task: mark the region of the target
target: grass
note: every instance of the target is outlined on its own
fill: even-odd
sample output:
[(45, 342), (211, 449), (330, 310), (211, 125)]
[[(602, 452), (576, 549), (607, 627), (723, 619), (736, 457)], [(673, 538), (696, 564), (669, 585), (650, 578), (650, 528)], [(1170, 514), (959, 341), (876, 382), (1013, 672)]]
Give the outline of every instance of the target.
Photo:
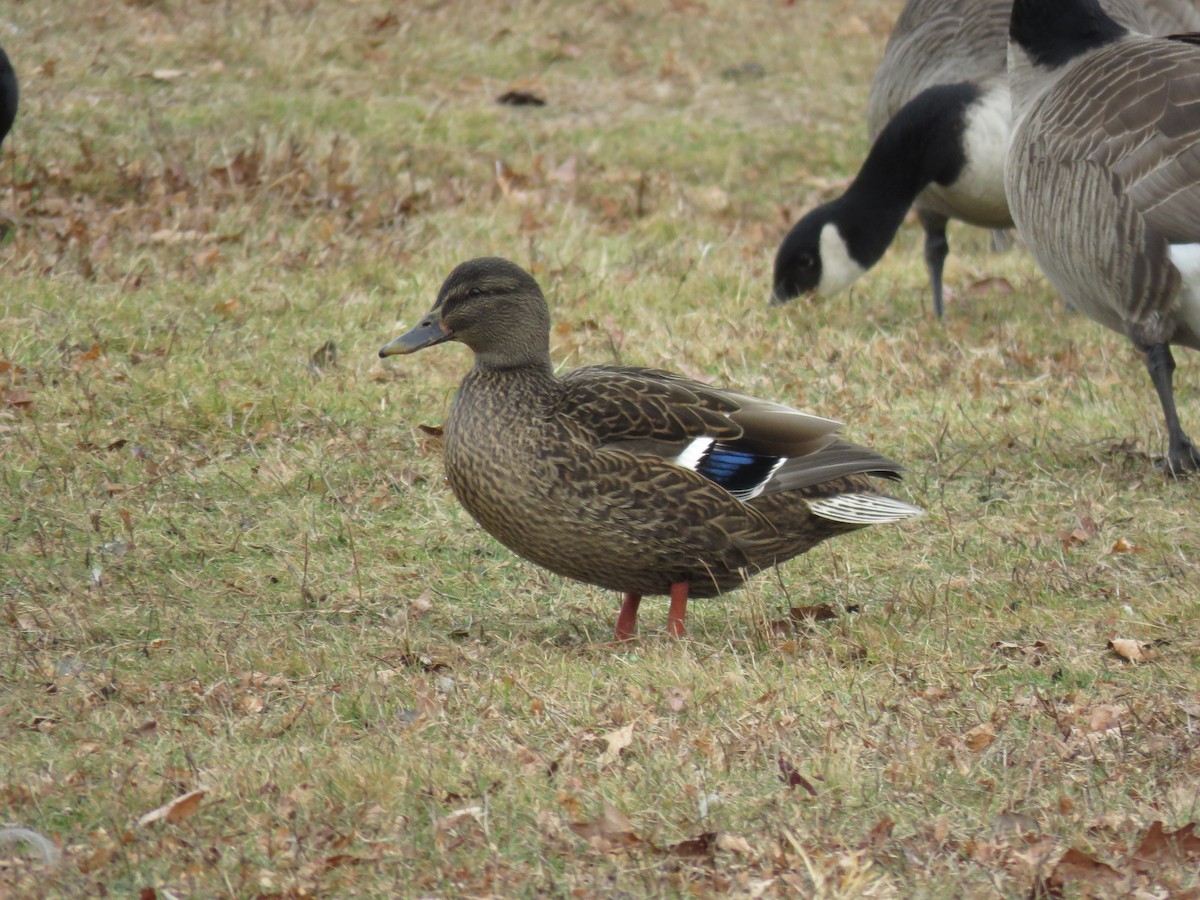
[[(1199, 820), (1196, 485), (1161, 478), (1151, 460), (1166, 444), (1160, 413), (1141, 363), (1125, 341), (1067, 312), (1022, 250), (991, 254), (984, 232), (954, 228), (946, 322), (931, 322), (916, 226), (849, 295), (778, 311), (765, 305), (773, 250), (797, 210), (834, 190), (863, 157), (866, 87), (900, 3), (622, 3), (389, 4), (324, 2), (88, 4), (66, 0), (8, 7), (0, 31), (23, 80), (22, 110), (0, 173), (0, 209), (11, 223), (0, 249), (0, 607), (0, 823), (34, 829), (62, 850), (51, 866), (27, 843), (0, 844), (0, 887), (19, 895), (265, 896), (1001, 896), (1117, 890), (1196, 891), (1196, 873), (1165, 850), (1140, 868), (1130, 860), (1159, 820), (1169, 832)], [(452, 265), (483, 253), (509, 256), (536, 271), (554, 307), (554, 356), (566, 366), (612, 361), (669, 367), (843, 419), (849, 435), (907, 463), (903, 494), (929, 509), (926, 519), (831, 542), (723, 599), (695, 603), (687, 642), (668, 640), (655, 602), (634, 646), (610, 644), (616, 597), (553, 577), (514, 558), (476, 528), (443, 486), (437, 447), (417, 426), (439, 423), (469, 359), (457, 346), (384, 365), (375, 351), (427, 308)], [(1177, 379), (1184, 420), (1197, 430), (1197, 370), (1185, 353)], [(1154, 645), (1152, 660), (1132, 665), (1108, 649), (1113, 637)], [(503, 108), (493, 98), (515, 86), (546, 97), (545, 108)], [(138, 825), (143, 815), (197, 789), (169, 820)], [(752, 61), (764, 77), (738, 80), (721, 73)], [(818, 623), (789, 614), (800, 607), (829, 607)]]

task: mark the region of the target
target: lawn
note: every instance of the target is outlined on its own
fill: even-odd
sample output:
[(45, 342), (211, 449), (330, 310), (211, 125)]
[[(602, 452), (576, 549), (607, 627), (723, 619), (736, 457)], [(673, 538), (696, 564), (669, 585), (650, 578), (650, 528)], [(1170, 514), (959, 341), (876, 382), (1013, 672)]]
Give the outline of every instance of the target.
[[(800, 211), (838, 192), (864, 156), (866, 91), (900, 0), (584, 2), (25, 0), (0, 8), (0, 39), (22, 78), (22, 107), (0, 161), (0, 828), (0, 857), (0, 893), (14, 896), (861, 897), (1200, 896), (1200, 530), (1196, 480), (1169, 480), (1155, 469), (1167, 438), (1151, 383), (1129, 342), (1068, 311), (1021, 248), (992, 252), (986, 232), (952, 226), (946, 320), (933, 321), (915, 222), (847, 296), (768, 307), (773, 251)], [(929, 515), (843, 537), (692, 610), (686, 641), (665, 634), (666, 601), (648, 598), (636, 642), (611, 642), (619, 597), (548, 574), (514, 557), (471, 522), (444, 485), (436, 434), (470, 354), (457, 344), (381, 362), (377, 350), (427, 310), (452, 266), (480, 254), (509, 256), (536, 274), (553, 308), (552, 355), (564, 366), (614, 362), (665, 367), (842, 420), (847, 434), (908, 466), (899, 494)], [(1200, 433), (1200, 359), (1182, 351), (1176, 381), (1185, 427)], [(498, 104), (508, 90), (534, 94), (545, 106)]]

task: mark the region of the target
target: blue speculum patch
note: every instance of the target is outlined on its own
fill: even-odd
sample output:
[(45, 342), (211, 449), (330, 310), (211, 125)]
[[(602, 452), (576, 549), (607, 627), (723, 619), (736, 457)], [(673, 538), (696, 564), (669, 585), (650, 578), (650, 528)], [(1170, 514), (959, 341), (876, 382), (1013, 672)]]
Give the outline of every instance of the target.
[(758, 455), (721, 442), (713, 442), (704, 452), (694, 469), (741, 499), (748, 499), (756, 494), (782, 461), (780, 457)]

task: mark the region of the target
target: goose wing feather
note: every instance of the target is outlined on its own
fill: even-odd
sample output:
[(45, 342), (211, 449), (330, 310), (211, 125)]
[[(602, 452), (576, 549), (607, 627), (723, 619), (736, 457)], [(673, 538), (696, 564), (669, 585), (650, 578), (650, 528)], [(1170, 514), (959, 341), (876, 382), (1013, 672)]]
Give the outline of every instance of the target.
[[(1190, 42), (1198, 36), (1167, 40), (1134, 36), (1113, 44), (1064, 76), (1048, 98), (1047, 112), (1057, 120), (1064, 149), (1070, 156), (1095, 162), (1112, 173), (1117, 191), (1149, 227), (1171, 243), (1200, 241), (1200, 48)], [(1077, 96), (1083, 89), (1106, 102), (1094, 104), (1077, 104), (1074, 116), (1054, 107), (1058, 98)]]

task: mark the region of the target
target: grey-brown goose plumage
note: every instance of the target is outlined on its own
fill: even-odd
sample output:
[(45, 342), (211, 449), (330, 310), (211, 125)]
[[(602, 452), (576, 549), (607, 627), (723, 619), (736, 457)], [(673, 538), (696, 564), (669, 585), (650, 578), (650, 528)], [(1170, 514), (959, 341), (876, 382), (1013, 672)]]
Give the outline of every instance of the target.
[(1128, 337), (1143, 354), (1166, 419), (1169, 443), (1166, 468), (1176, 474), (1200, 469), (1200, 454), (1180, 425), (1174, 397), (1172, 344), (1200, 349), (1200, 45), (1200, 35), (1167, 40), (1132, 34), (1105, 14), (1094, 0), (1015, 0), (1010, 29), (1010, 62), (1017, 124), (1007, 162), (1007, 186), (1016, 226), (1046, 275), (1072, 306)]
[(919, 516), (920, 509), (878, 493), (873, 476), (899, 478), (900, 466), (872, 451), (840, 439), (836, 422), (663, 371), (632, 367), (590, 366), (556, 376), (549, 355), (550, 318), (544, 297), (533, 276), (503, 258), (481, 258), (458, 265), (447, 277), (430, 312), (407, 333), (384, 346), (379, 355), (406, 354), (453, 339), (469, 346), (475, 363), (459, 387), (444, 429), (444, 460), (448, 482), (464, 507), (491, 535), (519, 555), (561, 575), (624, 593), (617, 637), (632, 637), (641, 595), (671, 595), (669, 631), (682, 635), (688, 595), (707, 598), (739, 586), (751, 574), (797, 555), (828, 538), (872, 524)]
[[(830, 295), (843, 290), (881, 259), (910, 209), (914, 207), (925, 234), (924, 252), (936, 317), (943, 316), (943, 268), (949, 251), (946, 230), (949, 219), (996, 230), (1013, 226), (1004, 190), (1004, 161), (1011, 132), (1011, 106), (1006, 68), (1006, 49), (1011, 0), (909, 0), (896, 22), (871, 85), (867, 119), (872, 148), (847, 193), (801, 217), (778, 248), (774, 265), (773, 302), (780, 303), (814, 291)], [(1200, 29), (1200, 14), (1189, 0), (1154, 0), (1163, 5), (1152, 14), (1140, 0), (1103, 0), (1104, 7), (1121, 22), (1138, 31), (1156, 33)]]

